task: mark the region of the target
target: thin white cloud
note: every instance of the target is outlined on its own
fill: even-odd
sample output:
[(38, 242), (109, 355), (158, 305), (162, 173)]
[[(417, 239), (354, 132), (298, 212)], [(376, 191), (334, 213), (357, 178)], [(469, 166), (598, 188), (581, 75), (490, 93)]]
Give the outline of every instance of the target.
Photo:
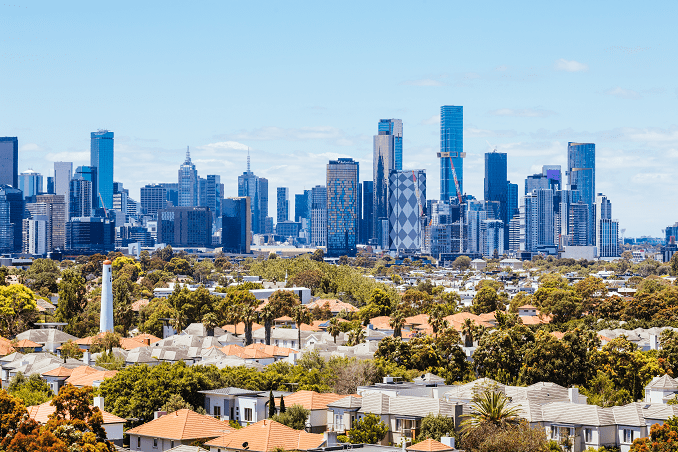
[(424, 120), (420, 123), (423, 125), (436, 125), (440, 124), (440, 115), (438, 114), (436, 114), (427, 119)]
[(34, 143), (26, 143), (28, 144), (21, 145), (19, 148), (20, 151), (25, 152), (36, 152), (45, 151), (45, 149)]
[(569, 72), (575, 72), (588, 71), (589, 68), (587, 64), (582, 63), (572, 60), (566, 60), (561, 58), (561, 59), (556, 60), (554, 67), (557, 70)]
[(555, 115), (557, 114), (553, 111), (537, 108), (513, 109), (507, 108), (503, 108), (501, 109), (493, 110), (489, 112), (490, 115), (497, 116), (529, 117), (538, 117), (542, 118)]
[(616, 87), (605, 91), (604, 93), (608, 95), (624, 99), (638, 99), (642, 96), (638, 92), (630, 89), (625, 89), (620, 87)]
[(646, 173), (636, 173), (632, 178), (633, 183), (648, 185), (660, 184), (664, 185), (667, 183), (675, 184), (675, 175), (669, 173), (657, 172), (648, 172)]
[(71, 152), (65, 151), (66, 152), (52, 153), (47, 153), (44, 159), (53, 162), (59, 161), (70, 162), (74, 162), (75, 165), (77, 162), (86, 161), (88, 162), (90, 159), (90, 151), (75, 152)]
[(409, 80), (401, 82), (400, 85), (421, 86), (435, 87), (439, 86), (443, 86), (446, 84), (438, 80), (432, 79), (420, 79), (418, 80)]

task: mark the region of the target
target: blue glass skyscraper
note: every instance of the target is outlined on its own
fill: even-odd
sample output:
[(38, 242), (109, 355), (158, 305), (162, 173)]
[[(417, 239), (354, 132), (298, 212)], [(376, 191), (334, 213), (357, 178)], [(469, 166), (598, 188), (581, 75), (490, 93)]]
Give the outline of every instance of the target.
[(440, 152), (437, 154), (440, 159), (440, 199), (444, 201), (448, 200), (452, 197), (457, 198), (458, 196), (457, 190), (452, 169), (453, 166), (459, 186), (459, 194), (463, 196), (463, 159), (466, 155), (463, 151), (463, 106), (442, 106), (440, 115), (441, 127), (441, 141)]
[(484, 201), (499, 201), (500, 219), (503, 223), (505, 235), (504, 243), (508, 243), (508, 222), (510, 219), (508, 215), (509, 211), (508, 206), (509, 196), (508, 189), (509, 191), (507, 176), (507, 153), (500, 153), (496, 151), (485, 154)]
[(378, 131), (379, 135), (388, 135), (392, 136), (393, 144), (394, 170), (402, 170), (402, 152), (403, 148), (402, 144), (403, 136), (403, 127), (402, 120), (398, 119), (380, 119), (378, 126)]
[(577, 192), (576, 197), (580, 202), (589, 206), (588, 222), (587, 229), (587, 242), (590, 246), (595, 244), (595, 214), (594, 209), (596, 193), (595, 188), (595, 143), (580, 143), (568, 142), (568, 181), (569, 189), (573, 192)]
[(91, 161), (90, 166), (97, 168), (97, 181), (94, 187), (94, 195), (103, 199), (103, 206), (109, 210), (113, 208), (113, 192), (114, 170), (114, 133), (107, 130), (99, 130), (91, 133)]
[(0, 137), (0, 184), (10, 185), (15, 188), (18, 188), (18, 137)]
[(340, 158), (329, 162), (327, 166), (327, 255), (333, 257), (338, 257), (344, 255), (355, 256), (358, 241), (359, 225), (359, 163), (349, 158)]
[(373, 208), (372, 223), (373, 238), (377, 237), (378, 225), (381, 220), (388, 220), (388, 193), (389, 177), (390, 171), (402, 169), (402, 143), (403, 131), (402, 120), (398, 119), (380, 119), (378, 126), (378, 134), (374, 136), (373, 143), (373, 181), (374, 185), (373, 198)]

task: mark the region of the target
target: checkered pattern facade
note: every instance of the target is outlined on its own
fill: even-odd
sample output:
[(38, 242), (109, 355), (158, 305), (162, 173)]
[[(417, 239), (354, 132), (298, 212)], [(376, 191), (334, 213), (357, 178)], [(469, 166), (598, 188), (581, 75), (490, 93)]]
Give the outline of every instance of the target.
[(421, 251), (423, 230), (422, 219), (426, 202), (426, 175), (425, 170), (413, 170), (399, 171), (395, 170), (390, 172), (389, 181), (389, 199), (390, 249), (404, 251)]

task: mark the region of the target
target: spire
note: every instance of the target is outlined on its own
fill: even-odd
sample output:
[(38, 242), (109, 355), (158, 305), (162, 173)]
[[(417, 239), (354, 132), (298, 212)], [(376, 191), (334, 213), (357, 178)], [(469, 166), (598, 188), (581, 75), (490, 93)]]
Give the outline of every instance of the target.
[(186, 159), (184, 163), (189, 163), (190, 165), (191, 161), (189, 147), (190, 146), (187, 146), (186, 157)]
[(247, 164), (247, 172), (250, 172), (250, 156), (249, 149), (248, 147)]

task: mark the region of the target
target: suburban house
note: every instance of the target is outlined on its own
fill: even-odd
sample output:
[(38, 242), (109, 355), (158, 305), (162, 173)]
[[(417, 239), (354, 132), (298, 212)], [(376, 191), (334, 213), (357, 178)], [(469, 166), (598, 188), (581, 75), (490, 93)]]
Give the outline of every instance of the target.
[(254, 391), (232, 387), (227, 387), (218, 389), (200, 391), (205, 397), (205, 403), (204, 407), (207, 414), (217, 419), (228, 421), (233, 420), (243, 425), (248, 425), (259, 421), (268, 417), (268, 392), (260, 391)]
[(170, 414), (166, 414), (135, 428), (126, 431), (130, 438), (130, 451), (155, 452), (163, 452), (180, 445), (190, 445), (197, 440), (213, 439), (222, 436), (235, 430), (226, 423), (206, 415), (202, 415), (187, 409), (182, 409)]
[(315, 434), (300, 430), (296, 430), (274, 421), (266, 419), (249, 426), (206, 442), (205, 446), (209, 447), (211, 452), (241, 451), (260, 452), (271, 452), (276, 449), (302, 452), (318, 448), (325, 445), (325, 437), (321, 434)]
[(55, 353), (57, 349), (70, 340), (76, 341), (78, 338), (57, 329), (48, 328), (50, 329), (33, 329), (24, 331), (16, 336), (17, 341), (27, 340), (39, 344), (42, 348), (44, 350)]
[[(302, 390), (291, 394), (284, 397), (286, 407), (290, 407), (294, 405), (301, 405), (310, 412), (307, 422), (307, 430), (314, 433), (322, 433), (327, 430), (328, 422), (328, 405), (346, 397), (347, 396), (333, 393), (319, 393), (314, 391)], [(278, 399), (275, 404), (279, 406), (280, 402)]]
[(347, 396), (343, 398), (327, 404), (327, 431), (339, 434), (345, 434), (346, 431), (351, 429), (355, 420), (358, 416), (358, 411), (362, 405), (362, 398), (354, 396)]

